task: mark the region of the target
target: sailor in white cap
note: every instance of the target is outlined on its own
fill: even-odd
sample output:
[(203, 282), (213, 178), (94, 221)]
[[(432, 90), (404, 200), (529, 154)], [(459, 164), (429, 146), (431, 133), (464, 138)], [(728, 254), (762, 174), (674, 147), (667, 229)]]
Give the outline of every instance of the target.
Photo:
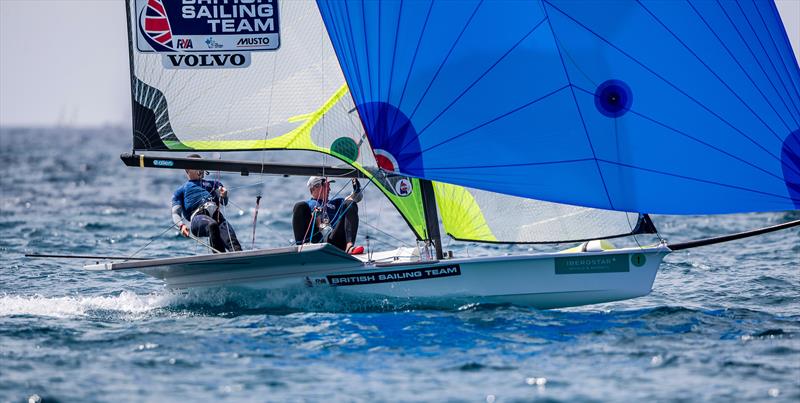
[(357, 203), (362, 199), (361, 187), (357, 179), (352, 180), (353, 192), (345, 198), (339, 198), (329, 199), (330, 184), (335, 181), (319, 176), (311, 176), (306, 183), (311, 197), (306, 201), (296, 203), (293, 210), (293, 230), (297, 244), (326, 242), (334, 245), (348, 253), (355, 254), (363, 253), (364, 248), (360, 246), (355, 246), (359, 220)]

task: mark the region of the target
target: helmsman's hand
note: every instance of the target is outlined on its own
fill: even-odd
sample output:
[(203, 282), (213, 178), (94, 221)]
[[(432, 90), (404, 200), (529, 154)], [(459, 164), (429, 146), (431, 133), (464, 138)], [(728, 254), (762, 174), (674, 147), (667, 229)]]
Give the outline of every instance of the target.
[(220, 198), (226, 198), (227, 196), (227, 190), (224, 186), (219, 188), (219, 194)]
[(189, 237), (189, 229), (185, 224), (181, 224), (180, 229), (180, 233), (185, 237)]

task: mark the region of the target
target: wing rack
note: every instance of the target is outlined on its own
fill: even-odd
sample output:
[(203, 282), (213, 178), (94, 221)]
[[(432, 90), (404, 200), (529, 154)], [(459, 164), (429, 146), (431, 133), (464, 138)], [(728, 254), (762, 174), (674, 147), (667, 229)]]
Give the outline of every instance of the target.
[(264, 163), (245, 161), (200, 159), (192, 158), (149, 156), (141, 154), (133, 154), (125, 153), (120, 155), (121, 160), (129, 167), (173, 169), (201, 169), (211, 171), (238, 172), (245, 177), (252, 173), (257, 174), (305, 176), (320, 176), (358, 178), (367, 178), (358, 170), (349, 166), (325, 166), (319, 165), (285, 164)]

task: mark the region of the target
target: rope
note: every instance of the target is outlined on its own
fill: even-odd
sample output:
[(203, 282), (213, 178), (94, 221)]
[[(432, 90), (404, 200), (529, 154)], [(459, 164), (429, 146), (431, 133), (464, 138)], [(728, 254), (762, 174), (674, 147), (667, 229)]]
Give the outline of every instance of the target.
[[(340, 215), (339, 211), (344, 203), (340, 205), (336, 212), (334, 216), (334, 220), (330, 224), (333, 229), (338, 223), (338, 221), (342, 219), (346, 214), (349, 209), (352, 205), (357, 203), (353, 200), (344, 210)], [(363, 193), (364, 189), (372, 183), (372, 181), (368, 181), (367, 185), (366, 185), (357, 192), (353, 194), (359, 194)]]
[[(220, 225), (220, 217), (226, 217), (227, 213), (226, 205), (222, 203), (222, 198), (218, 197), (219, 202), (218, 207), (216, 214), (217, 216), (215, 221)], [(226, 231), (228, 239), (230, 245), (232, 245), (231, 227), (231, 223), (225, 218), (226, 224)], [(221, 181), (221, 171), (217, 169), (217, 183), (219, 184), (220, 188), (224, 187)], [(226, 199), (230, 200), (226, 192)], [(215, 249), (208, 246), (214, 251)], [(220, 211), (224, 210), (224, 214)], [(219, 189), (216, 190), (219, 192)], [(220, 156), (221, 159), (221, 153)]]
[[(363, 223), (368, 226), (394, 240), (395, 240), (403, 245), (408, 247), (412, 245), (400, 239), (395, 237), (388, 233), (366, 222)], [(376, 242), (380, 242), (382, 241), (378, 241)]]
[(128, 256), (128, 258), (132, 258), (137, 254), (143, 250), (159, 237), (166, 233), (168, 231), (176, 226), (175, 222), (168, 227), (157, 235), (154, 236), (150, 238), (150, 241), (140, 248), (138, 249)]
[[(166, 233), (171, 229), (176, 227), (176, 224), (172, 223), (172, 224), (158, 234), (150, 238), (149, 242), (148, 242), (143, 246), (138, 249), (128, 256), (129, 259), (132, 258), (151, 244), (159, 237)], [(221, 253), (209, 245), (193, 235), (190, 229), (189, 233), (189, 237), (194, 240), (201, 245), (205, 246), (214, 251)]]
[[(316, 219), (316, 210), (312, 211), (312, 216), (306, 231), (304, 235), (302, 240), (300, 240), (301, 244), (300, 245), (299, 251), (302, 251), (303, 245), (306, 243), (304, 242), (307, 236), (309, 240), (309, 244), (311, 241), (311, 237), (313, 237), (313, 224), (315, 223)], [(309, 233), (311, 233), (311, 236), (309, 236)]]
[[(328, 223), (331, 229), (335, 229), (339, 222), (346, 214), (349, 209), (356, 202), (352, 201), (340, 214), (341, 204), (334, 215), (334, 220)], [(301, 245), (301, 250), (305, 240), (308, 236), (309, 244), (315, 233), (314, 229), (317, 213), (316, 208), (312, 213), (312, 217), (310, 221), (309, 226), (306, 231), (303, 238)], [(323, 208), (327, 204), (328, 196), (322, 200), (322, 204)], [(362, 188), (356, 193), (362, 193), (366, 187), (369, 183)], [(341, 190), (334, 195), (337, 195), (344, 189), (344, 185)], [(366, 221), (365, 224), (370, 225)]]
[(261, 197), (263, 196), (259, 195), (256, 198), (256, 207), (254, 212), (253, 223), (252, 238), (251, 249), (255, 249), (255, 241), (256, 229), (257, 219), (260, 203)]
[[(638, 239), (637, 234), (633, 234), (635, 228), (630, 219), (629, 213), (625, 212), (626, 219), (628, 223), (633, 239), (637, 245), (639, 249), (643, 249), (643, 247), (640, 243)], [(614, 118), (614, 127), (615, 141), (618, 145), (619, 134), (618, 133), (618, 119)], [(637, 221), (639, 217), (640, 219), (641, 214), (637, 214)], [(588, 240), (583, 246), (588, 245)], [(657, 230), (655, 234), (658, 234)], [(637, 223), (638, 225), (638, 220)]]
[(218, 250), (217, 250), (210, 245), (199, 238), (195, 236), (189, 230), (189, 238), (193, 239), (194, 240), (199, 244), (208, 248), (212, 251), (218, 253), (224, 253)]

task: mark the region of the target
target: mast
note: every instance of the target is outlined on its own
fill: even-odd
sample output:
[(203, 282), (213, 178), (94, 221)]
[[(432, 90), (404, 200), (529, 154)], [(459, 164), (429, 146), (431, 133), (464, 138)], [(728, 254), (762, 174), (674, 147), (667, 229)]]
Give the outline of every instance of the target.
[(441, 240), (435, 195), (431, 181), (426, 179), (420, 179), (420, 188), (425, 215), (426, 227), (428, 239), (434, 246), (436, 253), (436, 260), (443, 260), (443, 253), (441, 244)]
[[(135, 81), (134, 60), (133, 39), (131, 21), (131, 7), (130, 0), (125, 0), (126, 12), (126, 21), (128, 28), (128, 33), (129, 65), (131, 88), (131, 111), (132, 113), (131, 130), (135, 131), (136, 110), (135, 105), (135, 88), (136, 84)], [(132, 153), (135, 154), (135, 148), (132, 143)]]

